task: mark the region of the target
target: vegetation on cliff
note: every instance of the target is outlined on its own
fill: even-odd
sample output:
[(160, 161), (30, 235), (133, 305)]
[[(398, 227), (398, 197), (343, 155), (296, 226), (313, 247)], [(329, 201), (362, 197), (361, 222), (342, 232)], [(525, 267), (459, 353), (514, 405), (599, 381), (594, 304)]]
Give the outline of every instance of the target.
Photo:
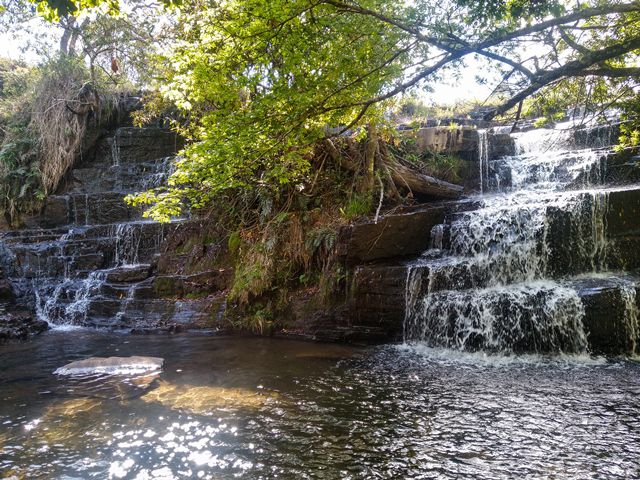
[(96, 122), (105, 107), (89, 82), (86, 67), (72, 58), (60, 57), (34, 69), (6, 61), (7, 68), (1, 73), (3, 89), (0, 95), (0, 209), (10, 225), (22, 214), (36, 211), (46, 196), (54, 192), (64, 175), (73, 164), (81, 149), (86, 130), (90, 121)]

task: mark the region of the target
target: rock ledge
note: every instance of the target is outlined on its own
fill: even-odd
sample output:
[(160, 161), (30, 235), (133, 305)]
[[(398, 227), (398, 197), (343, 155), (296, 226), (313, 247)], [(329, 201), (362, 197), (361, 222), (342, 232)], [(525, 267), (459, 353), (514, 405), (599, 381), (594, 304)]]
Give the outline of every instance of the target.
[(72, 362), (55, 370), (53, 374), (62, 375), (84, 375), (99, 374), (122, 375), (130, 375), (161, 370), (164, 362), (163, 358), (140, 356), (131, 356), (129, 357), (92, 357), (82, 360)]

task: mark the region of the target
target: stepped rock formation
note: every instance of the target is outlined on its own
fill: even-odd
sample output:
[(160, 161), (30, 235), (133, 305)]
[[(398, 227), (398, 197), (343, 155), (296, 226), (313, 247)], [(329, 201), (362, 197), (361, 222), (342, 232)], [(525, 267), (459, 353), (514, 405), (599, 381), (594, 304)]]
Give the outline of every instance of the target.
[[(346, 296), (328, 305), (305, 293), (293, 297), (288, 317), (282, 321), (287, 333), (320, 340), (355, 342), (406, 341), (458, 349), (502, 351), (625, 353), (635, 351), (639, 333), (638, 318), (639, 283), (634, 274), (640, 266), (640, 170), (635, 150), (612, 153), (612, 129), (597, 128), (574, 131), (540, 130), (511, 134), (498, 131), (422, 132), (419, 138), (451, 138), (459, 146), (464, 165), (462, 178), (468, 196), (462, 200), (434, 202), (381, 218), (378, 223), (366, 222), (342, 228), (337, 249), (350, 285)], [(205, 221), (185, 217), (164, 225), (143, 219), (140, 211), (123, 203), (124, 195), (159, 185), (169, 176), (179, 141), (172, 132), (158, 128), (120, 127), (98, 142), (73, 170), (62, 191), (48, 199), (42, 214), (27, 220), (25, 229), (3, 232), (0, 244), (4, 282), (0, 292), (4, 310), (26, 335), (51, 325), (95, 327), (138, 332), (179, 331), (187, 329), (223, 330), (227, 290), (234, 273), (226, 256), (226, 239)]]
[[(41, 325), (44, 321), (53, 326), (82, 326), (141, 331), (173, 331), (191, 328), (217, 328), (220, 299), (216, 298), (212, 280), (219, 272), (198, 271), (195, 276), (181, 275), (178, 267), (159, 269), (158, 264), (165, 243), (201, 226), (196, 220), (178, 219), (165, 225), (143, 219), (140, 210), (127, 205), (124, 201), (124, 195), (160, 185), (170, 175), (175, 153), (180, 146), (177, 136), (170, 131), (154, 127), (141, 128), (121, 127), (99, 141), (71, 172), (65, 186), (60, 193), (49, 197), (41, 214), (25, 220), (26, 228), (2, 233), (1, 256), (5, 280), (9, 284), (14, 308), (34, 312)], [(196, 298), (178, 298), (175, 288), (166, 287), (180, 281), (190, 283), (195, 292), (205, 284), (207, 293)]]
[[(639, 283), (634, 273), (640, 266), (640, 193), (638, 160), (633, 151), (612, 153), (610, 129), (594, 129), (576, 131), (538, 130), (508, 136), (480, 134), (479, 182), (482, 193), (464, 201), (437, 205), (412, 213), (419, 238), (394, 237), (392, 232), (403, 229), (408, 216), (384, 218), (379, 242), (369, 248), (360, 240), (347, 250), (356, 264), (352, 308), (353, 321), (385, 338), (393, 337), (448, 348), (510, 352), (561, 352), (634, 353), (640, 332), (638, 325)], [(374, 225), (352, 227), (351, 239), (357, 238), (368, 227), (367, 237), (376, 238)], [(417, 256), (401, 262), (389, 257), (392, 250)], [(390, 236), (397, 241), (390, 245)]]

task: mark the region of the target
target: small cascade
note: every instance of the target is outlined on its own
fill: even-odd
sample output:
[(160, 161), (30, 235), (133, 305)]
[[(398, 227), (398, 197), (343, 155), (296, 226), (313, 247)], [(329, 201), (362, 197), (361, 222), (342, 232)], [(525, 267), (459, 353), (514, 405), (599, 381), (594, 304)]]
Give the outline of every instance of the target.
[(120, 150), (119, 137), (118, 132), (112, 137), (111, 148), (111, 152), (112, 166), (116, 167), (120, 167), (120, 157), (121, 159)]
[(444, 225), (439, 224), (432, 227), (431, 233), (430, 248), (439, 250), (443, 248), (444, 232)]
[(136, 290), (136, 285), (129, 287), (127, 295), (122, 303), (121, 309), (116, 313), (116, 323), (120, 323), (123, 321), (127, 311), (127, 309), (135, 298)]
[(49, 197), (43, 215), (30, 220), (30, 228), (3, 233), (0, 243), (0, 255), (4, 274), (10, 284), (20, 308), (32, 310), (40, 320), (48, 322), (52, 327), (85, 326), (113, 328), (156, 328), (169, 325), (179, 316), (184, 325), (208, 316), (191, 309), (201, 308), (196, 301), (183, 305), (177, 316), (175, 298), (165, 298), (153, 288), (155, 261), (167, 234), (178, 230), (189, 221), (182, 219), (165, 225), (143, 219), (141, 211), (126, 204), (124, 198), (126, 194), (157, 187), (165, 181), (173, 171), (175, 164), (176, 138), (172, 132), (152, 127), (144, 128), (122, 127), (96, 147), (96, 156), (72, 169), (65, 194)]
[(123, 223), (114, 225), (112, 236), (115, 240), (115, 266), (132, 265), (139, 263), (139, 254), (141, 238), (141, 231), (134, 224), (126, 223)]
[(635, 284), (629, 282), (625, 282), (620, 289), (621, 296), (624, 307), (624, 319), (625, 335), (627, 339), (627, 346), (628, 352), (635, 354), (640, 353), (638, 349), (638, 342), (640, 338), (640, 310), (638, 306), (638, 295)]
[(607, 256), (608, 244), (606, 234), (606, 216), (608, 209), (608, 192), (595, 192), (592, 196), (591, 226), (592, 225), (591, 237), (593, 240), (593, 246), (591, 254), (591, 266), (593, 271), (603, 271), (607, 269)]
[[(584, 307), (570, 276), (608, 271), (611, 247), (607, 236), (609, 205), (609, 193), (601, 187), (602, 149), (576, 148), (574, 134), (571, 130), (540, 129), (512, 135), (517, 154), (494, 159), (489, 156), (491, 137), (487, 131), (478, 130), (480, 193), (476, 198), (480, 208), (448, 214), (444, 223), (431, 229), (431, 248), (408, 266), (404, 337), (407, 342), (424, 342), (433, 346), (471, 350), (557, 352), (584, 352), (588, 347), (587, 336), (583, 327)], [(509, 185), (488, 183), (489, 171), (506, 170), (495, 177), (510, 179)], [(637, 309), (628, 319), (630, 335), (637, 337)], [(635, 305), (635, 290), (629, 290), (627, 304)]]
[(176, 158), (172, 156), (167, 157), (155, 161), (150, 169), (150, 173), (145, 173), (140, 185), (141, 190), (147, 190), (159, 187), (164, 184), (175, 170), (175, 166)]
[(39, 319), (46, 321), (51, 325), (81, 325), (86, 321), (91, 303), (105, 282), (107, 273), (101, 269), (90, 273), (86, 278), (80, 280), (66, 279), (51, 289), (51, 285), (41, 284), (34, 289), (36, 304), (35, 310)]
[(478, 153), (479, 175), (479, 188), (481, 195), (485, 190), (485, 185), (488, 178), (488, 159), (489, 155), (488, 132), (486, 129), (477, 129), (478, 137)]
[(472, 290), (434, 292), (420, 299), (414, 305), (404, 332), (412, 340), (428, 341), (433, 346), (470, 350), (507, 351), (580, 352), (586, 350), (587, 342), (581, 322), (584, 307), (575, 291), (550, 282), (531, 283)]

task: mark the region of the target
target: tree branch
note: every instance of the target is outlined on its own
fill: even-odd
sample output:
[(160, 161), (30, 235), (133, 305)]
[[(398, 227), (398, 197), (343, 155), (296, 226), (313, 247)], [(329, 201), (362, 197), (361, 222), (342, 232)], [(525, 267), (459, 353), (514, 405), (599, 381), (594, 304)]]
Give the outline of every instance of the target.
[[(636, 49), (640, 48), (640, 37), (634, 38), (622, 43), (614, 44), (597, 51), (591, 51), (580, 59), (569, 62), (562, 66), (550, 71), (542, 71), (536, 75), (531, 84), (485, 117), (486, 120), (491, 120), (497, 115), (504, 113), (526, 98), (535, 93), (543, 87), (554, 81), (564, 77), (577, 76), (588, 76), (587, 71), (588, 68), (599, 63), (622, 55)], [(597, 69), (591, 70), (591, 75), (603, 74), (609, 69), (602, 67)], [(614, 73), (620, 73), (628, 70), (626, 69), (610, 69)], [(632, 69), (634, 73), (637, 73), (637, 69)]]

